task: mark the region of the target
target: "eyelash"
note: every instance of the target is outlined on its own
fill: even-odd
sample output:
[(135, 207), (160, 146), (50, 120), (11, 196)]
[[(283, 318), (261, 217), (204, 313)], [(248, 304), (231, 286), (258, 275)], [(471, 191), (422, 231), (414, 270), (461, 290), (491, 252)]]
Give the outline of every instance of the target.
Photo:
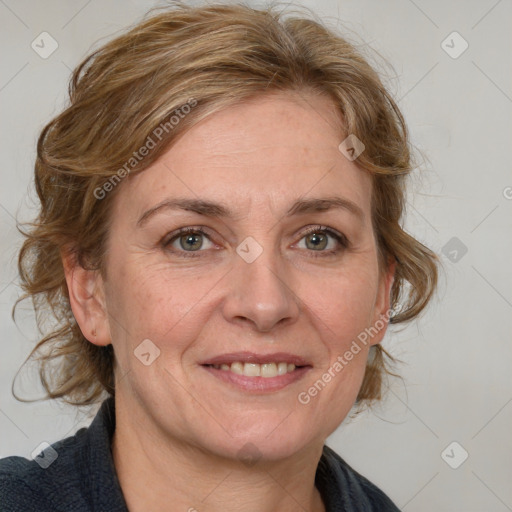
[[(336, 240), (341, 247), (327, 251), (307, 251), (311, 252), (313, 257), (327, 257), (336, 255), (343, 250), (350, 248), (350, 242), (344, 235), (326, 226), (317, 225), (307, 229), (302, 235), (300, 239), (301, 240), (308, 235), (321, 232), (330, 236)], [(182, 236), (188, 234), (200, 234), (211, 240), (207, 232), (202, 227), (192, 227), (194, 226), (181, 228), (177, 231), (171, 234), (170, 238), (165, 238), (162, 243), (163, 249), (168, 249), (169, 245), (173, 243), (177, 239)], [(186, 258), (193, 257), (191, 258), (199, 257), (202, 251), (173, 251), (174, 253)], [(318, 252), (318, 254), (313, 253)]]

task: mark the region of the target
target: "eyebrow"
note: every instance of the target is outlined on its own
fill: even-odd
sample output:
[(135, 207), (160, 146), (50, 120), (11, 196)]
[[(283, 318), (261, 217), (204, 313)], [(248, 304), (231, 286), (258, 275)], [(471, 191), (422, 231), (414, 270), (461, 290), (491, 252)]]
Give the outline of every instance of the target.
[[(137, 226), (140, 227), (148, 221), (154, 215), (164, 210), (179, 210), (190, 211), (205, 216), (223, 218), (234, 218), (235, 216), (231, 210), (223, 204), (200, 199), (178, 198), (163, 201), (148, 210), (141, 216), (137, 222)], [(363, 210), (355, 203), (345, 198), (337, 197), (327, 197), (325, 198), (310, 198), (297, 200), (289, 209), (286, 213), (286, 216), (300, 215), (302, 214), (323, 212), (334, 209), (340, 209), (345, 210), (357, 217), (362, 221), (365, 216)]]

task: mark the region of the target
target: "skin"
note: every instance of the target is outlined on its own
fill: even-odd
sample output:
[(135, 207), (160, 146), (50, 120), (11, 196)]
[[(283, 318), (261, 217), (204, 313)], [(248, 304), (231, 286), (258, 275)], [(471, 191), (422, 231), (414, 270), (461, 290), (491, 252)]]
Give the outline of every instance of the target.
[[(362, 382), (369, 346), (381, 342), (386, 329), (382, 328), (308, 404), (299, 403), (298, 396), (324, 375), (364, 329), (370, 327), (389, 310), (389, 297), (395, 266), (379, 271), (376, 242), (371, 223), (371, 177), (337, 149), (346, 136), (331, 99), (307, 92), (267, 94), (212, 115), (192, 128), (150, 168), (123, 181), (116, 195), (106, 258), (106, 277), (76, 265), (71, 258), (63, 258), (73, 311), (85, 337), (97, 345), (113, 344), (116, 356), (116, 427), (112, 447), (115, 466), (130, 511), (196, 510), (201, 511), (324, 511), (324, 504), (313, 482), (325, 439), (340, 425), (353, 405)], [(275, 392), (246, 392), (213, 376), (198, 363), (216, 355), (245, 350), (257, 353), (287, 352), (304, 357), (312, 366), (301, 379)], [(162, 201), (177, 197), (200, 198), (223, 203), (235, 213), (233, 218), (217, 218), (182, 210), (162, 209), (137, 227), (140, 216)], [(297, 199), (333, 197), (347, 198), (361, 208), (361, 218), (342, 208), (287, 217), (286, 212)], [(208, 230), (193, 258), (172, 233), (183, 226), (202, 227)], [(330, 236), (316, 250), (304, 229), (317, 225), (332, 228), (350, 240), (346, 249)], [(252, 264), (241, 258), (235, 249), (250, 235), (264, 250)], [(159, 348), (160, 356), (146, 367), (133, 352), (147, 338)], [(250, 445), (254, 459), (249, 463), (240, 459)]]

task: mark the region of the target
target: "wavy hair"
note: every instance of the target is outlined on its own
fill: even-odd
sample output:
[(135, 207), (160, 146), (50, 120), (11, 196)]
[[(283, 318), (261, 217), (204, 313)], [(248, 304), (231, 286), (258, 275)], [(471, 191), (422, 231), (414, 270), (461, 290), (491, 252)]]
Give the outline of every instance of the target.
[[(71, 312), (62, 259), (62, 250), (70, 251), (81, 266), (103, 271), (104, 249), (108, 234), (112, 202), (120, 187), (114, 182), (129, 173), (140, 173), (158, 159), (182, 133), (205, 117), (251, 97), (273, 91), (308, 91), (329, 96), (336, 106), (348, 134), (353, 134), (366, 146), (356, 163), (372, 175), (372, 219), (379, 252), (379, 265), (396, 260), (396, 273), (389, 300), (396, 311), (389, 321), (393, 325), (416, 318), (430, 301), (437, 284), (438, 256), (400, 227), (405, 210), (405, 180), (415, 166), (406, 124), (400, 110), (376, 72), (354, 45), (313, 17), (285, 15), (274, 6), (256, 9), (241, 5), (186, 6), (176, 1), (173, 6), (150, 11), (143, 20), (87, 56), (71, 74), (68, 106), (44, 127), (38, 139), (35, 166), (35, 186), (41, 206), (36, 219), (21, 230), (25, 238), (19, 254), (18, 266), (23, 294), (14, 305), (13, 314), (19, 301), (31, 297), (42, 337), (25, 361), (37, 356), (40, 379), (48, 398), (59, 399), (74, 405), (88, 405), (115, 393), (115, 355), (111, 344), (105, 347), (92, 344), (83, 335)], [(383, 378), (396, 361), (379, 343), (372, 348), (356, 403), (370, 403), (381, 398)], [(158, 127), (164, 127), (145, 158), (133, 158)], [(169, 120), (193, 100), (194, 108), (171, 129)]]

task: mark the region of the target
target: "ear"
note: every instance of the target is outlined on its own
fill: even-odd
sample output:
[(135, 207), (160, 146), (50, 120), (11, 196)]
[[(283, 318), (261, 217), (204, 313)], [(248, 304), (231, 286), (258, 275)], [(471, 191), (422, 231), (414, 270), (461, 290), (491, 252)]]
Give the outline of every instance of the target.
[(368, 330), (371, 332), (370, 345), (375, 345), (381, 342), (386, 332), (390, 316), (390, 294), (394, 279), (396, 267), (396, 260), (393, 258), (388, 259), (387, 267), (383, 272), (380, 278), (376, 301), (373, 315), (372, 324)]
[(70, 304), (75, 318), (85, 338), (95, 345), (104, 346), (111, 343), (110, 332), (106, 307), (103, 280), (98, 270), (85, 270), (78, 262), (75, 254), (62, 250), (61, 254), (68, 291)]

